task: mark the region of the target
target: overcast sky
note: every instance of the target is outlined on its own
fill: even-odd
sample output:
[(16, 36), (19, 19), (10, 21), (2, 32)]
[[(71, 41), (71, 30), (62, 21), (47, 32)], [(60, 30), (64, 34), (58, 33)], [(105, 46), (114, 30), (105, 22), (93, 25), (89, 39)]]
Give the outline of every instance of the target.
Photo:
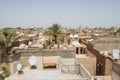
[(47, 27), (53, 24), (53, 23), (57, 23), (65, 27), (79, 27), (80, 25), (84, 27), (88, 26), (89, 27), (94, 27), (101, 26), (107, 27), (116, 26), (120, 26), (120, 0), (0, 0), (0, 27), (27, 27)]

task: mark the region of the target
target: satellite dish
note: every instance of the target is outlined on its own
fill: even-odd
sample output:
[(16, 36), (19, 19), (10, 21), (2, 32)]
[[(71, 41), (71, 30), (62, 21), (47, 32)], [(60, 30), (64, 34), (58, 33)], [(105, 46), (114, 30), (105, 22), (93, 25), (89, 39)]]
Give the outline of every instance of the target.
[(64, 50), (67, 50), (67, 47), (64, 47)]
[(32, 45), (32, 44), (31, 40), (29, 43), (28, 41), (28, 45)]
[(42, 33), (39, 33), (40, 36), (42, 36)]
[(17, 69), (20, 71), (22, 67), (22, 64), (20, 63), (18, 64), (17, 65)]
[(40, 34), (39, 38), (43, 37), (41, 36)]
[(69, 36), (70, 38), (74, 38), (74, 37), (71, 33)]
[(36, 56), (30, 56), (29, 61), (29, 62), (31, 65), (35, 65), (37, 61)]
[(76, 34), (75, 33), (74, 38), (78, 38), (78, 34)]

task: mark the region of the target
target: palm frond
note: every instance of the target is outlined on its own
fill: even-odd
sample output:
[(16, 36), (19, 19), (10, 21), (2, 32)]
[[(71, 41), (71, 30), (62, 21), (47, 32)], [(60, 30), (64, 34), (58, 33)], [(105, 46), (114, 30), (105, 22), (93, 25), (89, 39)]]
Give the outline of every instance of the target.
[(3, 38), (1, 38), (0, 41), (0, 46), (4, 47), (5, 46), (5, 42)]
[[(17, 36), (19, 35), (14, 32), (11, 32), (11, 31), (7, 29), (4, 29), (2, 30), (1, 31), (3, 35), (3, 40), (1, 41), (1, 45), (4, 43), (4, 47), (12, 46), (10, 45), (19, 39), (23, 37), (21, 36)], [(5, 42), (3, 42), (3, 41), (4, 41)]]

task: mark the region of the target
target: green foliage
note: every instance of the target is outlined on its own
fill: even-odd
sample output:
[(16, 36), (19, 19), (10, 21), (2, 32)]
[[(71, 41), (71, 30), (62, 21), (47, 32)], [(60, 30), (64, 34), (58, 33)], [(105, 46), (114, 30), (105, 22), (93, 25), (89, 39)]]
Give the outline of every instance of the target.
[(2, 36), (0, 38), (1, 38), (0, 41), (0, 46), (4, 47), (7, 48), (5, 47), (10, 47), (13, 43), (14, 42), (23, 37), (24, 36), (20, 36), (14, 32), (13, 32), (8, 29), (2, 29), (1, 32), (2, 32)]
[(48, 33), (47, 31), (48, 35), (54, 36), (53, 37), (55, 38), (55, 42), (57, 45), (57, 36), (60, 34), (62, 34), (62, 30), (60, 25), (58, 24), (53, 24), (52, 26), (48, 28)]
[(14, 32), (10, 31), (11, 30), (4, 28), (6, 29), (2, 29), (1, 32), (2, 33), (0, 37), (0, 46), (1, 46), (3, 51), (1, 52), (3, 53), (2, 56), (2, 62), (7, 62), (7, 58), (9, 57), (6, 57), (10, 54), (8, 53), (11, 48), (10, 48), (13, 43), (23, 37), (24, 36), (20, 36)]
[(53, 36), (56, 35), (57, 35), (62, 33), (61, 28), (61, 26), (57, 24), (53, 24), (52, 26), (48, 28), (48, 33)]
[(2, 67), (3, 72), (4, 71), (2, 75), (5, 77), (8, 77), (10, 74), (7, 68), (8, 67)]
[(5, 77), (8, 77), (10, 74), (8, 65), (4, 64), (0, 64), (0, 70), (4, 72), (1, 74)]

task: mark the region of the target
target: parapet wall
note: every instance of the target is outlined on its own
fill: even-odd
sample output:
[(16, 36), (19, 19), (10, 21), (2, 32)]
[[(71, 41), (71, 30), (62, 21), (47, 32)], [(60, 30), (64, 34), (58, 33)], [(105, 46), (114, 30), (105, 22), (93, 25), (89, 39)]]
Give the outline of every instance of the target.
[(113, 80), (120, 80), (120, 64), (119, 64), (115, 62), (113, 62), (112, 65), (113, 65), (112, 68), (112, 76)]
[(113, 71), (119, 75), (120, 77), (120, 64), (119, 64), (115, 62), (112, 63), (113, 67), (112, 65), (112, 71)]
[(33, 52), (30, 52), (29, 50), (25, 50), (21, 52), (21, 56), (24, 57), (28, 57), (32, 55), (41, 56), (60, 56), (62, 58), (75, 58), (75, 50), (37, 50)]
[[(90, 43), (87, 43), (83, 41), (83, 42), (87, 47), (88, 50), (95, 56), (97, 60), (96, 65), (96, 75), (108, 75), (106, 76), (111, 75), (111, 70), (112, 68), (111, 64), (112, 66), (112, 59), (109, 57), (103, 56), (105, 55), (100, 54), (100, 51), (94, 48), (94, 45)], [(102, 64), (103, 65), (101, 70), (99, 71), (97, 68), (98, 63), (99, 64)]]
[(76, 64), (79, 65), (79, 71), (80, 73), (79, 74), (84, 78), (89, 78), (89, 80), (91, 75), (90, 74), (85, 67), (81, 64), (79, 64), (76, 60)]

